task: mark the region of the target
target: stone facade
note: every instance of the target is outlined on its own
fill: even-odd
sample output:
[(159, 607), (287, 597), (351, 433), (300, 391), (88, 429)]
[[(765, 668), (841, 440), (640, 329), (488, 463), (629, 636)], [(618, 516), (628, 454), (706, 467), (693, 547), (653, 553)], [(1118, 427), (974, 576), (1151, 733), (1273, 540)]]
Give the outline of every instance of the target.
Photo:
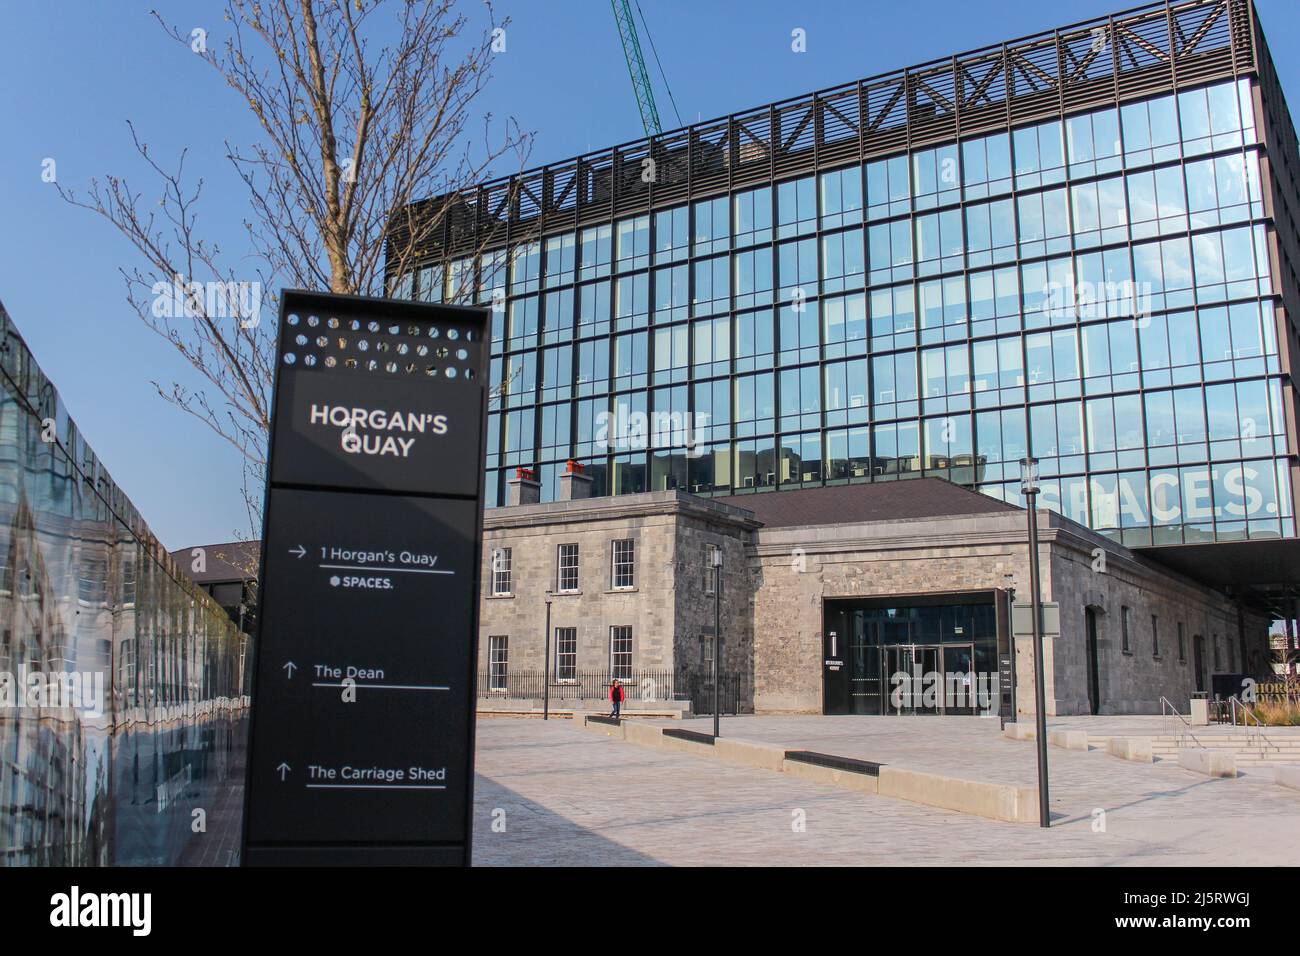
[[(545, 591), (552, 589), (551, 628), (577, 628), (577, 670), (606, 672), (610, 666), (611, 627), (630, 626), (632, 630), (632, 669), (636, 672), (698, 673), (703, 657), (701, 639), (713, 634), (714, 598), (705, 592), (707, 545), (722, 547), (724, 560), (721, 618), (724, 622), (723, 670), (752, 672), (748, 576), (743, 539), (758, 524), (743, 512), (675, 491), (526, 505), (487, 511), (484, 522), (483, 585), (480, 624), (480, 672), (487, 669), (490, 635), (509, 637), (509, 669), (542, 672), (545, 658)], [(614, 541), (634, 541), (634, 585), (626, 590), (613, 587), (612, 569)], [(559, 546), (576, 543), (579, 553), (578, 590), (567, 594), (556, 589)], [(511, 590), (506, 596), (493, 595), (492, 556), (500, 548), (510, 548)]]
[[(508, 636), (510, 670), (543, 670), (546, 590), (555, 588), (559, 544), (579, 545), (579, 591), (552, 596), (552, 626), (577, 628), (577, 669), (604, 672), (610, 665), (610, 628), (632, 626), (634, 670), (700, 675), (708, 668), (704, 644), (713, 632), (714, 603), (706, 581), (709, 545), (723, 549), (722, 671), (746, 675), (756, 712), (822, 713), (823, 602), (827, 599), (982, 593), (1008, 589), (1028, 598), (1029, 568), (1025, 512), (1013, 509), (946, 517), (765, 528), (743, 508), (674, 491), (496, 508), (486, 512), (479, 670), (487, 670), (489, 635)], [(1043, 600), (1060, 602), (1061, 633), (1044, 640), (1048, 714), (1089, 713), (1088, 614), (1095, 625), (1100, 713), (1159, 713), (1162, 695), (1184, 710), (1195, 687), (1195, 639), (1203, 638), (1206, 687), (1211, 672), (1262, 671), (1267, 652), (1267, 619), (1053, 512), (1038, 512)], [(1017, 710), (1032, 714), (1034, 697), (1031, 641), (1016, 641)], [(630, 590), (611, 587), (613, 541), (635, 541), (635, 584)], [(511, 550), (511, 593), (492, 595), (492, 554), (498, 547)], [(1128, 609), (1129, 647), (1123, 648), (1123, 608)], [(1158, 648), (1152, 645), (1152, 617), (1158, 630)]]
[[(715, 616), (722, 622), (720, 669), (723, 673), (752, 675), (754, 671), (750, 573), (746, 553), (747, 530), (754, 525), (733, 509), (726, 509), (732, 520), (722, 523), (715, 518), (690, 515), (679, 520), (676, 539), (676, 582), (673, 598), (676, 632), (674, 660), (678, 673), (706, 674), (710, 669), (705, 647), (711, 647)], [(722, 583), (719, 605), (716, 609), (712, 594), (708, 550), (711, 546), (722, 549)]]
[[(754, 601), (755, 708), (760, 712), (820, 713), (822, 709), (822, 606), (825, 599), (985, 592), (1009, 587), (1023, 597), (1029, 594), (1028, 534), (1024, 512), (1003, 512), (951, 518), (767, 529), (754, 533), (750, 547)], [(1206, 637), (1205, 673), (1238, 671), (1244, 654), (1251, 671), (1261, 670), (1267, 651), (1267, 618), (1242, 610), (1223, 596), (1140, 559), (1123, 547), (1055, 513), (1038, 512), (1042, 600), (1061, 604), (1061, 634), (1045, 640), (1046, 710), (1051, 715), (1088, 713), (1087, 608), (1096, 613), (1100, 714), (1159, 713), (1162, 695), (1184, 712), (1195, 686), (1193, 638)], [(1017, 711), (1034, 712), (1032, 642), (1016, 641)], [(1122, 651), (1121, 619), (1126, 605), (1130, 610), (1130, 649)], [(1152, 654), (1151, 616), (1157, 618), (1160, 654)], [(1220, 642), (1220, 665), (1215, 665), (1210, 637)], [(1178, 624), (1184, 627), (1184, 655), (1179, 655)]]
[[(755, 706), (761, 712), (818, 713), (822, 711), (822, 611), (823, 599), (988, 591), (1008, 586), (1006, 575), (1028, 582), (1028, 565), (1022, 514), (1007, 512), (989, 515), (760, 530), (752, 543), (756, 631)], [(1006, 518), (1021, 521), (1020, 542), (1016, 543)], [(1019, 687), (1032, 686), (1032, 668)]]
[[(1095, 616), (1100, 712), (1106, 714), (1159, 713), (1162, 695), (1182, 711), (1196, 688), (1195, 657), (1196, 640), (1204, 641), (1204, 689), (1210, 690), (1209, 676), (1214, 673), (1261, 672), (1267, 668), (1269, 619), (1251, 612), (1221, 594), (1173, 574), (1054, 513), (1040, 513), (1041, 537), (1051, 545), (1050, 598), (1061, 605), (1061, 636), (1049, 641), (1044, 658), (1054, 679), (1047, 713), (1076, 714), (1089, 712), (1086, 648), (1089, 610)], [(1124, 608), (1128, 609), (1128, 648), (1124, 646)], [(1105, 548), (1104, 566), (1093, 551), (1097, 548)]]

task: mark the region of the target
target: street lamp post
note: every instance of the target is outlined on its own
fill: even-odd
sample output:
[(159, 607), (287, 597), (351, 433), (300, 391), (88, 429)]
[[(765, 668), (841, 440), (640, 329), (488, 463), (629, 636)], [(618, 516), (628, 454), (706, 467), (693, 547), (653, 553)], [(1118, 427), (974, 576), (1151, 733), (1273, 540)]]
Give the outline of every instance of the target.
[(1041, 617), (1040, 571), (1035, 499), (1040, 490), (1038, 484), (1038, 460), (1028, 456), (1021, 460), (1021, 485), (1026, 501), (1030, 558), (1030, 585), (1035, 684), (1036, 733), (1040, 816), (1040, 827), (1050, 827), (1045, 707), (1045, 684)]
[(721, 647), (720, 618), (720, 602), (722, 562), (722, 547), (713, 547), (710, 554), (714, 578), (715, 620), (712, 662), (714, 736), (716, 740), (720, 735), (720, 696), (719, 689), (720, 667), (719, 662)]
[(544, 703), (543, 720), (549, 720), (549, 674), (550, 662), (551, 628), (550, 624), (551, 616), (552, 591), (549, 587), (545, 592), (546, 615), (545, 628), (545, 663), (543, 675)]

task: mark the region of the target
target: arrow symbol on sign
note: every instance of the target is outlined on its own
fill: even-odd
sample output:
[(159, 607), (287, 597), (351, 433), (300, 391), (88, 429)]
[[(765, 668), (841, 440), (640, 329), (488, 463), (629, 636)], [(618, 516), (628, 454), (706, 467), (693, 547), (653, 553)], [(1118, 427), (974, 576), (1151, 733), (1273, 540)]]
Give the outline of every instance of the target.
[(288, 679), (291, 679), (296, 666), (294, 662), (290, 661), (281, 666), (287, 671)]
[(275, 769), (280, 772), (281, 780), (284, 783), (287, 772), (291, 770), (291, 768), (287, 763), (283, 762)]
[(289, 549), (289, 553), (294, 554), (300, 559), (306, 554), (306, 550), (301, 544), (295, 549)]

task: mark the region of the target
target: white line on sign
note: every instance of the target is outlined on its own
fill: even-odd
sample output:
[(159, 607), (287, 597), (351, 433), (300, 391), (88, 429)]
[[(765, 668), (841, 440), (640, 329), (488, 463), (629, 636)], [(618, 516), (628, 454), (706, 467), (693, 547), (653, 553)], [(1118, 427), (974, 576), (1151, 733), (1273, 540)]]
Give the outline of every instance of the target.
[(337, 569), (367, 571), (377, 571), (403, 573), (445, 574), (450, 575), (455, 571), (448, 570), (426, 569), (414, 569), (382, 567), (359, 566), (336, 564), (322, 564), (318, 566), (323, 569)]
[(337, 683), (313, 682), (312, 687), (332, 687), (336, 688), (349, 687), (372, 689), (424, 690), (437, 691), (448, 691), (450, 686), (432, 685), (398, 685), (362, 683), (354, 681), (352, 684)]
[(415, 790), (446, 790), (446, 785), (388, 785), (384, 784), (370, 785), (323, 784), (307, 784), (305, 788), (312, 789), (382, 789)]

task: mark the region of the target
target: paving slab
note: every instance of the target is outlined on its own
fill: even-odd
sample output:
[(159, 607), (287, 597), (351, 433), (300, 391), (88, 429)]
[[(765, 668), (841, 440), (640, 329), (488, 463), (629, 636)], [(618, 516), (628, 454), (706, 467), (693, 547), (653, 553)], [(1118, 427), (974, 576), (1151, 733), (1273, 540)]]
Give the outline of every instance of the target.
[[(1051, 829), (986, 819), (878, 795), (847, 790), (769, 770), (730, 765), (720, 760), (638, 746), (582, 730), (570, 723), (483, 718), (478, 722), (474, 860), (476, 865), (1085, 865), (1216, 865), (1228, 846), (1239, 865), (1293, 865), (1300, 856), (1300, 793), (1273, 784), (1271, 774), (1244, 774), (1236, 780), (1210, 778), (1171, 766), (1131, 764), (1099, 752), (1052, 751), (1050, 766), (1064, 778)], [(968, 729), (944, 746), (913, 730), (910, 745), (900, 729), (837, 727), (833, 717), (825, 728), (796, 726), (805, 749), (827, 752), (826, 742), (868, 738), (878, 760), (913, 755), (935, 762), (986, 734), (1015, 756), (1000, 756), (999, 766), (1032, 778), (1034, 746), (1001, 739), (995, 721), (985, 730)], [(721, 732), (751, 739), (791, 733), (777, 725), (732, 726), (745, 717), (724, 719)], [(1078, 778), (1086, 775), (1103, 780), (1087, 789)], [(1066, 766), (1070, 761), (1086, 761), (1081, 770)], [(756, 718), (760, 721), (805, 720), (801, 718)]]
[[(797, 715), (793, 716), (741, 716), (722, 719), (722, 735), (898, 765), (908, 769), (1016, 786), (1037, 786), (1036, 746), (1031, 742), (1011, 740), (1002, 734), (997, 718), (925, 716), (887, 717)], [(1087, 816), (1097, 809), (1134, 802), (1151, 791), (1197, 784), (1204, 776), (1179, 767), (1177, 761), (1159, 761), (1153, 764), (1114, 760), (1103, 750), (1079, 751), (1048, 747), (1050, 809), (1054, 819)], [(1268, 768), (1245, 768), (1235, 782), (1251, 791), (1273, 783), (1273, 771)], [(1068, 718), (1066, 722), (1049, 721), (1049, 733), (1086, 729)], [(685, 729), (712, 722), (711, 718), (672, 722)], [(1108, 728), (1103, 720), (1092, 724), (1107, 736)], [(1125, 727), (1133, 727), (1132, 718), (1119, 718)], [(1138, 728), (1151, 719), (1138, 718)]]

